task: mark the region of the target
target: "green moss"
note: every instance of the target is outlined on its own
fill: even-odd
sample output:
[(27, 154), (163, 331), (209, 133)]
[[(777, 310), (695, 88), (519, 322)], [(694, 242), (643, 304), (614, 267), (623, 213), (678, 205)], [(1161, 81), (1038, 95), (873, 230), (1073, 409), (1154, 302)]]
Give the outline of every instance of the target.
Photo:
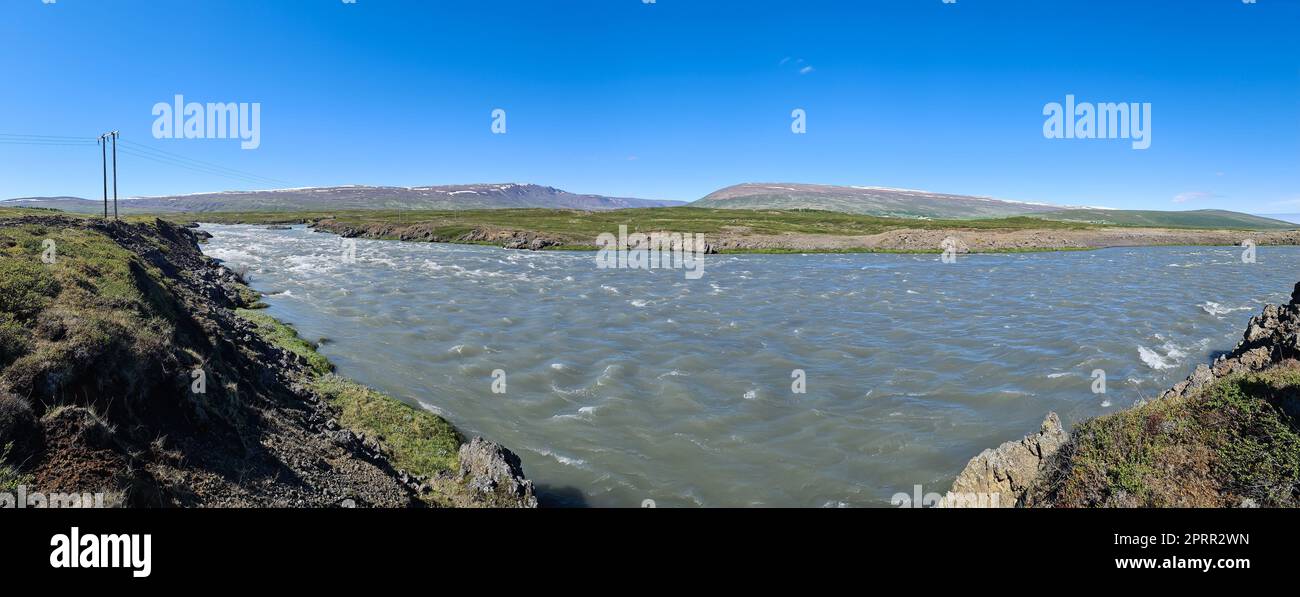
[(262, 295), (245, 285), (240, 285), (238, 290), (240, 301), (248, 309), (264, 309), (269, 308), (269, 305), (262, 301)]
[(330, 361), (318, 352), (315, 345), (301, 338), (295, 329), (262, 312), (250, 309), (238, 309), (236, 314), (257, 325), (259, 335), (278, 347), (304, 358), (315, 375), (324, 375), (333, 371), (334, 367)]
[(429, 412), (421, 410), (364, 386), (335, 375), (327, 375), (315, 380), (314, 388), (322, 394), (340, 411), (339, 422), (350, 429), (378, 439), (392, 458), (395, 466), (417, 475), (430, 476), (443, 472), (452, 472), (458, 468), (458, 451), (463, 439), (449, 422)]

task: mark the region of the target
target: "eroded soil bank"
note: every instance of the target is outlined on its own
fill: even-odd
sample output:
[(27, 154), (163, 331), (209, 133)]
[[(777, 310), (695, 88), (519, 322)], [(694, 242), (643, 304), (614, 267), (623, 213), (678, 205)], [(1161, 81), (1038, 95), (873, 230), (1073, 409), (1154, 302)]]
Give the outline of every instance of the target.
[(445, 420), (332, 374), (332, 366), (285, 325), (257, 313), (258, 298), (237, 275), (200, 252), (201, 232), (160, 220), (138, 224), (72, 217), (44, 216), (0, 219), (0, 487), (0, 491), (103, 493), (105, 505), (137, 507), (283, 507), (536, 506), (536, 499), (514, 453), (480, 437), (468, 442)]

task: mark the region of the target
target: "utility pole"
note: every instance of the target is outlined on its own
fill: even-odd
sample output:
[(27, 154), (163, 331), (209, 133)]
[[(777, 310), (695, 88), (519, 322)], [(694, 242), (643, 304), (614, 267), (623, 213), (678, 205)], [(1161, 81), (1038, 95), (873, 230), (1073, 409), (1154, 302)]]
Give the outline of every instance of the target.
[(117, 201), (118, 197), (117, 188), (116, 147), (116, 142), (118, 135), (118, 131), (111, 131), (103, 134), (98, 138), (99, 143), (101, 146), (101, 154), (104, 182), (104, 218), (108, 219), (108, 198), (107, 147), (110, 141), (110, 139), (113, 147), (112, 152), (113, 174), (113, 216), (116, 221), (118, 218), (118, 210)]
[(104, 211), (104, 217), (106, 220), (108, 216), (107, 179), (107, 161), (106, 150), (107, 150), (105, 138), (107, 134), (99, 136), (98, 140), (101, 147), (101, 157), (103, 176), (103, 189)]
[(118, 137), (118, 131), (112, 131), (113, 151), (113, 204), (114, 220), (118, 220), (118, 200), (117, 179), (116, 156), (116, 141)]

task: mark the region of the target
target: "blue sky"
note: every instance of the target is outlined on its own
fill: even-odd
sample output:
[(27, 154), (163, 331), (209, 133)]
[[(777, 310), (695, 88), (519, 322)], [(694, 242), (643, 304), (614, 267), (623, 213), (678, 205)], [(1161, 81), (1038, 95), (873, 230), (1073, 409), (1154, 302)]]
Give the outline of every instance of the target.
[[(341, 184), (417, 185), (480, 182), (535, 182), (578, 192), (691, 201), (724, 186), (753, 180), (901, 187), (1058, 203), (1149, 209), (1226, 208), (1262, 214), (1300, 211), (1300, 0), (1087, 0), (859, 0), (838, 2), (742, 0), (423, 0), (56, 0), (1, 0), (0, 135), (92, 136), (118, 128), (123, 140), (276, 182), (216, 176), (130, 155), (119, 156), (122, 196)], [(99, 151), (94, 145), (28, 145), (0, 142), (0, 197), (101, 194)], [(1151, 102), (1152, 147), (1133, 151), (1128, 140), (1060, 140), (1043, 138), (1043, 107), (1070, 94), (1091, 102)], [(234, 139), (153, 139), (153, 106), (178, 94), (197, 102), (260, 102), (261, 147), (244, 151)], [(790, 112), (807, 110), (808, 134), (792, 134)], [(506, 109), (507, 135), (491, 134), (491, 111)]]

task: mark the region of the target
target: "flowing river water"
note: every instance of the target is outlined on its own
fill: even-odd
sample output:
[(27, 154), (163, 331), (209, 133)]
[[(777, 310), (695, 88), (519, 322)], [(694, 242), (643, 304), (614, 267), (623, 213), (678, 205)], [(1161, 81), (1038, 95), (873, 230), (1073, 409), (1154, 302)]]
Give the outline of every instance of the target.
[[(1266, 303), (1286, 302), (1300, 272), (1300, 247), (1260, 247), (1256, 263), (1243, 263), (1241, 247), (1152, 247), (1073, 252), (961, 256), (950, 265), (931, 254), (710, 255), (701, 279), (687, 279), (682, 270), (597, 270), (593, 253), (517, 251), (492, 247), (357, 239), (355, 260), (346, 260), (344, 240), (300, 226), (278, 231), (259, 226), (204, 225), (214, 235), (203, 251), (235, 269), (246, 269), (253, 287), (266, 294), (270, 314), (295, 326), (306, 339), (327, 338), (321, 349), (342, 374), (449, 418), (467, 435), (481, 434), (517, 452), (546, 505), (637, 506), (650, 499), (658, 506), (887, 506), (894, 493), (943, 492), (972, 455), (1035, 430), (1048, 411), (1057, 411), (1067, 425), (1151, 398), (1239, 340), (1246, 323)], [(1094, 393), (1093, 371), (1105, 371), (1106, 394)], [(807, 392), (793, 392), (795, 370), (802, 370)], [(497, 369), (504, 373), (505, 393), (492, 391)]]

